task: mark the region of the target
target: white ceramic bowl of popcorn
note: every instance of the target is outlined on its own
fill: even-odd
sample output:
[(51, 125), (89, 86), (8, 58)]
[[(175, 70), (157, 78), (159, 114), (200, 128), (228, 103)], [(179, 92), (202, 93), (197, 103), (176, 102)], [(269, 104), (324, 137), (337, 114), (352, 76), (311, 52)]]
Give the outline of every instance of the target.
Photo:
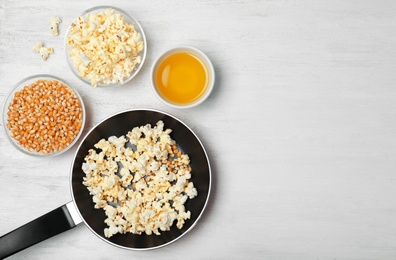
[(81, 15), (74, 19), (69, 26), (65, 39), (65, 46), (67, 61), (73, 73), (84, 82), (92, 86), (119, 86), (126, 83), (136, 76), (142, 67), (145, 60), (147, 49), (147, 45), (144, 32), (138, 21), (124, 11), (116, 7), (108, 6), (97, 6), (84, 11)]

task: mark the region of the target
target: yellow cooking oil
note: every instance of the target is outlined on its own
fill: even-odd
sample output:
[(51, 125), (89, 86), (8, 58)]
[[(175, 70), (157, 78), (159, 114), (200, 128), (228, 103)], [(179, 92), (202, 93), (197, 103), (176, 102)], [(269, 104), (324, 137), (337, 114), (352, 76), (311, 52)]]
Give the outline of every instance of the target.
[(186, 104), (191, 103), (199, 99), (205, 93), (208, 83), (208, 72), (204, 63), (196, 56), (190, 53), (184, 52), (179, 52), (167, 56), (159, 65), (155, 75), (157, 88), (161, 96), (170, 102), (178, 104)]

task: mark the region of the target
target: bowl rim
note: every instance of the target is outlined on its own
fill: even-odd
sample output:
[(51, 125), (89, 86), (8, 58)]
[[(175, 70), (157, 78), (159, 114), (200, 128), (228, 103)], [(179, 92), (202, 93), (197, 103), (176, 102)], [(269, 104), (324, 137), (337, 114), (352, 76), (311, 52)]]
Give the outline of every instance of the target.
[(147, 40), (143, 28), (140, 24), (137, 19), (132, 16), (122, 9), (111, 5), (98, 5), (100, 6), (95, 6), (87, 9), (73, 19), (69, 24), (66, 31), (64, 38), (64, 51), (66, 56), (66, 60), (69, 67), (74, 75), (83, 82), (91, 86), (92, 86), (90, 81), (82, 77), (80, 77), (71, 60), (68, 52), (70, 48), (67, 43), (67, 38), (69, 34), (71, 27), (72, 22), (76, 20), (79, 16), (84, 16), (95, 11), (103, 11), (110, 8), (123, 15), (123, 16), (128, 23), (134, 26), (135, 30), (139, 32), (141, 35), (144, 46), (141, 56), (141, 61), (139, 66), (135, 67), (130, 77), (126, 78), (123, 82), (119, 82), (112, 84), (98, 84), (97, 87), (117, 87), (125, 84), (134, 78), (140, 71), (144, 64), (147, 54)]
[[(83, 133), (86, 120), (86, 111), (84, 103), (82, 98), (77, 89), (73, 87), (66, 81), (62, 78), (49, 74), (36, 74), (27, 77), (19, 81), (15, 84), (12, 87), (5, 98), (2, 110), (2, 116), (3, 126), (7, 140), (19, 151), (27, 155), (37, 157), (50, 157), (59, 155), (65, 152), (74, 146)], [(74, 139), (68, 146), (63, 149), (59, 151), (46, 154), (38, 152), (34, 152), (30, 151), (18, 143), (15, 139), (10, 136), (10, 131), (7, 126), (8, 117), (7, 113), (9, 104), (14, 98), (14, 94), (19, 91), (25, 86), (29, 85), (36, 81), (41, 79), (56, 80), (64, 84), (71, 90), (75, 93), (79, 100), (81, 104), (82, 112), (82, 124), (78, 134)], [(32, 83), (26, 83), (24, 82), (31, 82)]]
[[(161, 101), (165, 104), (171, 107), (176, 108), (182, 109), (191, 108), (197, 106), (202, 103), (208, 98), (212, 91), (214, 87), (215, 83), (215, 73), (213, 65), (209, 58), (204, 52), (197, 48), (189, 45), (178, 45), (170, 48), (160, 53), (154, 61), (151, 67), (150, 74), (151, 87), (155, 96)], [(155, 81), (155, 73), (158, 66), (161, 61), (165, 58), (174, 53), (183, 52), (183, 51), (192, 53), (198, 56), (204, 62), (207, 67), (208, 73), (210, 75), (208, 84), (207, 89), (202, 96), (198, 99), (190, 103), (182, 104), (175, 103), (171, 102), (166, 99), (158, 92)]]

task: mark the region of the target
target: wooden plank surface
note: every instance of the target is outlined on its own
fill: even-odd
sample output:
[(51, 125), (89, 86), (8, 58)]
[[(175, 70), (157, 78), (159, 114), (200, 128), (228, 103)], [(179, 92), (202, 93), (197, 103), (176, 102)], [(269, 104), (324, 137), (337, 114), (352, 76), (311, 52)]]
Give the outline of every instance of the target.
[[(67, 66), (64, 47), (64, 36), (71, 20), (89, 7), (110, 3), (103, 1), (78, 1), (0, 0), (0, 101), (2, 106), (8, 93), (17, 81), (34, 74), (48, 73), (64, 78), (77, 88), (86, 104), (87, 118), (85, 133), (102, 119), (118, 111), (131, 108), (152, 108), (166, 111), (181, 119), (195, 131), (208, 151), (213, 171), (213, 184), (210, 202), (201, 220), (191, 232), (173, 244), (157, 250), (141, 252), (120, 249), (104, 243), (82, 225), (14, 255), (11, 259), (107, 259), (114, 258), (159, 259), (396, 259), (396, 253), (396, 19), (396, 2), (383, 0), (321, 1), (312, 0), (294, 1), (287, 0), (275, 1), (204, 1), (112, 1), (111, 5), (118, 6), (136, 18), (144, 28), (148, 43), (147, 58), (139, 75), (123, 87), (92, 89), (78, 80)], [(55, 158), (33, 158), (16, 151), (7, 141), (1, 121), (0, 145), (0, 236), (57, 207), (71, 201), (69, 182), (70, 166), (77, 147)], [(216, 73), (216, 86), (209, 99), (195, 109), (179, 110), (167, 107), (157, 100), (150, 88), (149, 72), (154, 59), (162, 52), (175, 45), (191, 45), (204, 51), (213, 62)], [(55, 52), (45, 62), (31, 49), (38, 40), (54, 48)], [(51, 16), (59, 16), (62, 20), (59, 37), (51, 36), (48, 21)]]

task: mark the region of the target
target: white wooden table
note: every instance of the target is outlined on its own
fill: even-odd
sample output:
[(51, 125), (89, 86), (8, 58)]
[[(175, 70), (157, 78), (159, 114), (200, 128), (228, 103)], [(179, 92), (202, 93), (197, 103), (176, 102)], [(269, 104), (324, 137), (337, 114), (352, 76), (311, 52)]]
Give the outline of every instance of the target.
[[(0, 99), (2, 105), (12, 86), (21, 79), (34, 74), (47, 73), (62, 77), (76, 87), (85, 102), (88, 114), (85, 133), (102, 119), (118, 111), (131, 108), (154, 108), (173, 114), (189, 125), (201, 139), (211, 159), (213, 174), (213, 186), (209, 205), (197, 226), (183, 238), (164, 248), (144, 252), (119, 249), (99, 240), (84, 224), (14, 255), (11, 259), (268, 259), (396, 259), (396, 1), (290, 0), (270, 1), (194, 1), (112, 1), (111, 5), (123, 8), (140, 22), (145, 31), (148, 42), (147, 58), (140, 74), (126, 85), (118, 88), (91, 88), (76, 78), (67, 66), (63, 45), (64, 35), (69, 22), (84, 10), (96, 5), (109, 4), (105, 1), (78, 1), (0, 0)], [(0, 139), (0, 236), (49, 211), (70, 201), (69, 173), (76, 146), (56, 158), (32, 158), (17, 151), (8, 143), (1, 125)], [(182, 44), (195, 46), (205, 52), (212, 60), (216, 73), (216, 86), (209, 99), (196, 108), (183, 110), (169, 108), (156, 99), (150, 88), (149, 72), (153, 61), (165, 49)], [(55, 52), (45, 62), (31, 49), (38, 40), (54, 48)], [(58, 15), (63, 21), (60, 25), (60, 37), (51, 36), (47, 19)]]

